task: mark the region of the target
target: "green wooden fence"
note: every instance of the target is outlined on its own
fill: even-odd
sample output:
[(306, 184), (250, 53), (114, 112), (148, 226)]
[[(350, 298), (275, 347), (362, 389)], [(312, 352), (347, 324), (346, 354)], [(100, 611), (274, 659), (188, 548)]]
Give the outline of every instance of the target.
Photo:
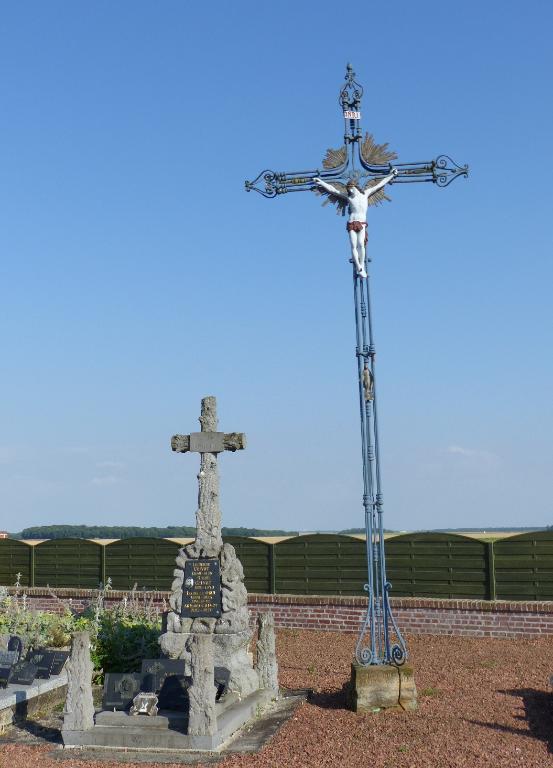
[(97, 588), (100, 580), (102, 553), (103, 546), (90, 541), (81, 539), (53, 539), (39, 543), (34, 548), (34, 586), (41, 586), (83, 588)]
[(420, 596), (430, 597), (486, 599), (490, 596), (490, 582), (488, 569), (487, 546), (484, 542), (455, 534), (425, 533), (399, 535), (385, 541), (387, 570), (387, 576), (393, 587), (392, 595), (401, 596)]
[[(392, 536), (385, 543), (389, 579), (392, 584), (392, 596), (520, 600), (553, 600), (553, 531), (541, 531), (511, 537), (491, 543), (453, 534), (421, 533)], [(10, 539), (0, 540), (0, 584), (8, 586), (15, 584), (18, 573), (21, 586), (35, 586), (96, 588), (109, 577), (114, 589), (128, 590), (136, 584), (139, 589), (169, 590), (179, 545), (166, 539), (130, 538), (103, 545), (82, 539), (49, 540), (33, 546)], [(260, 593), (338, 595), (364, 595), (363, 586), (366, 580), (365, 542), (352, 536), (316, 534), (296, 537), (272, 544), (252, 538), (232, 537), (225, 540), (234, 546), (244, 567), (246, 588), (251, 592)]]
[(529, 600), (553, 600), (553, 530), (521, 534), (498, 541), (493, 545), (496, 594), (498, 599)]

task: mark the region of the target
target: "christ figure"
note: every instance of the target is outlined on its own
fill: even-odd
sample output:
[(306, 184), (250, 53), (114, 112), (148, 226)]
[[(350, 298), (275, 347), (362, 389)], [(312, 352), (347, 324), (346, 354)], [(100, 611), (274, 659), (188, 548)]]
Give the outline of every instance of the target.
[(339, 189), (317, 177), (313, 180), (327, 193), (347, 203), (349, 216), (347, 224), (347, 229), (350, 241), (352, 257), (358, 274), (362, 279), (367, 277), (365, 266), (367, 235), (367, 210), (369, 203), (369, 198), (393, 180), (398, 172), (394, 167), (390, 173), (374, 186), (369, 186), (363, 192), (352, 179), (346, 185), (347, 195)]

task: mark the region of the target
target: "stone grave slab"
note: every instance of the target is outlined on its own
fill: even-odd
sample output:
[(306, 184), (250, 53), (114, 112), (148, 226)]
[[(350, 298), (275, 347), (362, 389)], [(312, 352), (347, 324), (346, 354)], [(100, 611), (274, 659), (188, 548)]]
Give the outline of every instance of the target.
[(237, 730), (250, 720), (259, 716), (261, 709), (270, 703), (273, 693), (263, 690), (258, 690), (242, 699), (232, 693), (216, 704), (217, 730), (213, 735), (194, 736), (186, 733), (188, 719), (186, 713), (161, 711), (156, 717), (134, 716), (125, 711), (96, 713), (94, 728), (86, 730), (62, 732), (65, 748), (80, 748), (84, 747), (108, 749), (169, 751), (178, 750), (210, 751), (221, 748)]

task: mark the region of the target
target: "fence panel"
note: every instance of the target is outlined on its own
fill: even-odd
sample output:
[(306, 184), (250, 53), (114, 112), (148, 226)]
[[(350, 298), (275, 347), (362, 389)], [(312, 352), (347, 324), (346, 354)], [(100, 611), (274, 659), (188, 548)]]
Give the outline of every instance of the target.
[(271, 565), (270, 549), (271, 545), (267, 543), (252, 538), (242, 537), (225, 537), (224, 541), (230, 543), (235, 549), (238, 557), (242, 563), (244, 569), (245, 579), (245, 585), (248, 592), (265, 594), (271, 591), (270, 569)]
[(282, 594), (353, 595), (364, 595), (363, 586), (366, 582), (366, 567), (365, 542), (352, 537), (341, 535), (315, 534), (286, 540), (274, 545), (275, 591)]
[(52, 539), (35, 545), (35, 574), (34, 582), (35, 586), (65, 587), (76, 588), (97, 588), (102, 580), (101, 571), (101, 558), (102, 550), (101, 545), (84, 539)]
[(136, 584), (138, 589), (159, 590), (170, 590), (173, 579), (173, 571), (175, 567), (175, 561), (180, 547), (177, 543), (155, 538), (139, 537), (119, 540), (106, 545), (105, 552), (105, 570), (106, 578), (111, 578), (111, 585), (113, 589), (128, 590)]
[(521, 534), (503, 539), (494, 543), (496, 578), (496, 591), (498, 599), (511, 600), (553, 600), (553, 530)]
[(17, 574), (21, 574), (20, 580), (20, 584), (26, 586), (30, 586), (30, 566), (31, 546), (22, 542), (11, 539), (0, 539), (0, 585), (5, 586), (14, 586), (17, 579)]
[(486, 543), (471, 538), (453, 534), (425, 533), (418, 533), (390, 537), (385, 543), (387, 570), (387, 576), (392, 585), (391, 595), (444, 598), (488, 599), (490, 589)]

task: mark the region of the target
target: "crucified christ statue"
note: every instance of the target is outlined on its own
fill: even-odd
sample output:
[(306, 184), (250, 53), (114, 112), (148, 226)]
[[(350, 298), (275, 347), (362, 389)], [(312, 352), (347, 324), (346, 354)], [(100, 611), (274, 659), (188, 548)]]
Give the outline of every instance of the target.
[(352, 258), (358, 274), (362, 279), (367, 277), (365, 266), (367, 235), (367, 223), (366, 218), (369, 198), (393, 180), (399, 172), (394, 168), (390, 173), (374, 186), (369, 186), (362, 192), (354, 181), (350, 180), (346, 186), (347, 194), (344, 194), (341, 190), (317, 177), (313, 179), (322, 190), (347, 204), (349, 216), (347, 226), (351, 247)]

